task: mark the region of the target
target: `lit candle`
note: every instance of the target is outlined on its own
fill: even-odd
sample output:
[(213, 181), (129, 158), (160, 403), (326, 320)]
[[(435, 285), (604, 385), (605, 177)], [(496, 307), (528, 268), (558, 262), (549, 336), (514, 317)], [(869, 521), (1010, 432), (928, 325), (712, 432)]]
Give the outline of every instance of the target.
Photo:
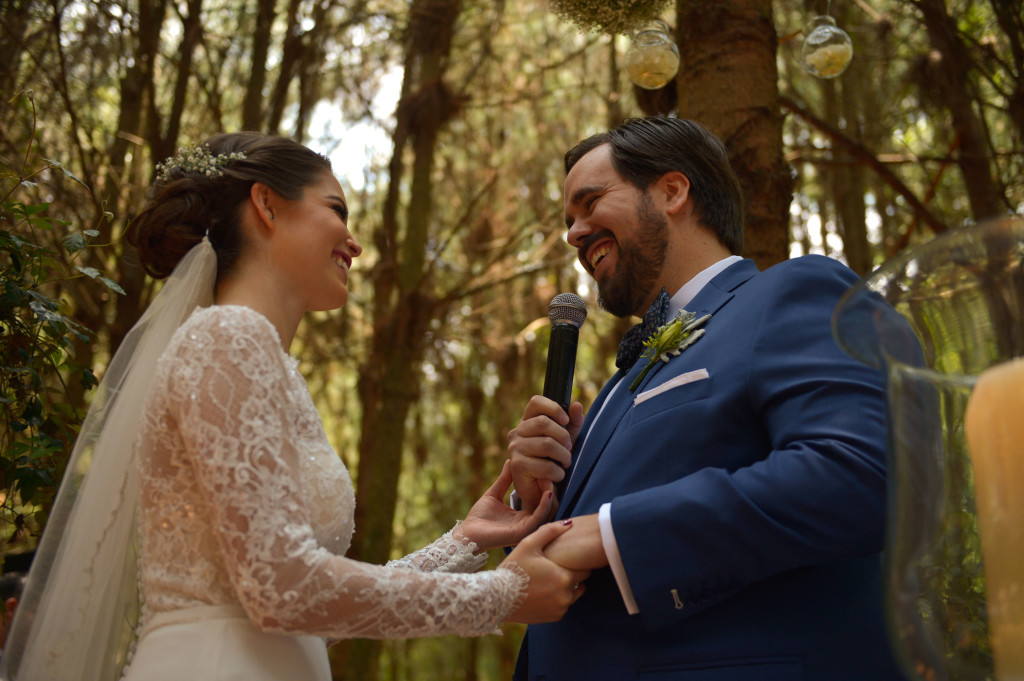
[(969, 400), (965, 416), (965, 432), (974, 472), (976, 506), (983, 563), (986, 580), (989, 629), (995, 664), (995, 677), (1000, 681), (1018, 681), (1024, 679), (1024, 358), (994, 366), (981, 374)]

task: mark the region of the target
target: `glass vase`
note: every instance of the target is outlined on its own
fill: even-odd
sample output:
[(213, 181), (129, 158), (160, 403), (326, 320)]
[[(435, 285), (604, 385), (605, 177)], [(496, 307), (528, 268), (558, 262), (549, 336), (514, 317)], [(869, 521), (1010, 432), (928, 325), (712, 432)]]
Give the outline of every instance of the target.
[[(1024, 362), (1012, 362), (1024, 355), (1024, 219), (1006, 218), (947, 233), (922, 246), (910, 248), (875, 271), (842, 299), (832, 320), (836, 341), (851, 355), (886, 372), (889, 417), (889, 495), (885, 558), (886, 608), (891, 642), (908, 678), (924, 681), (1017, 681), (1024, 678), (1024, 607), (1016, 606), (1024, 596), (1024, 509), (1015, 497), (1024, 497), (1024, 413), (1014, 413), (1009, 399), (976, 402), (975, 387), (992, 372), (1015, 366), (1023, 371), (1005, 384), (1013, 395), (1024, 395)], [(1000, 429), (1020, 429), (1017, 445), (1003, 445), (998, 475), (986, 463), (992, 455), (981, 444), (991, 431), (976, 431), (969, 444), (965, 417), (972, 408)]]

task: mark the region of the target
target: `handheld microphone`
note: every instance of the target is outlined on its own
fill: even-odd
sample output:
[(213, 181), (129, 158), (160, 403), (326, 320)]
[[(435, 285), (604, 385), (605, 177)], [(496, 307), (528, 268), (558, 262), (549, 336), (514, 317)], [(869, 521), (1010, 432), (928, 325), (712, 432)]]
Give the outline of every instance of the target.
[(559, 293), (549, 303), (549, 316), (551, 328), (543, 396), (556, 401), (568, 414), (571, 397), (579, 330), (587, 315), (586, 306), (581, 297), (573, 293)]

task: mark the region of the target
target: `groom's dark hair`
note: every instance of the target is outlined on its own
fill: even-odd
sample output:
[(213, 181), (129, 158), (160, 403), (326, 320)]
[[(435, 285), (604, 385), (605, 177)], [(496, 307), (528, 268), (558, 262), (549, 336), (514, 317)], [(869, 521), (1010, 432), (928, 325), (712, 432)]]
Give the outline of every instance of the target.
[(726, 147), (716, 136), (697, 122), (685, 119), (660, 117), (628, 119), (618, 128), (591, 136), (570, 149), (565, 156), (566, 174), (587, 153), (604, 144), (610, 145), (613, 167), (622, 177), (642, 191), (666, 173), (677, 170), (687, 176), (699, 220), (716, 234), (720, 242), (734, 254), (741, 254), (743, 245), (743, 200), (739, 180), (729, 162)]

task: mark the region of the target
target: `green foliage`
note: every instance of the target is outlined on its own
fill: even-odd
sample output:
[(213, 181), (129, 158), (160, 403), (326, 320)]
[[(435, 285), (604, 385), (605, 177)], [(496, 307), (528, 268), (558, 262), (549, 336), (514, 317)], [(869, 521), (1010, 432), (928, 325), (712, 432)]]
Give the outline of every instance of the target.
[(596, 29), (610, 34), (631, 32), (645, 23), (660, 19), (667, 2), (662, 0), (551, 0), (551, 9), (560, 17), (575, 23), (584, 29)]
[(34, 124), (20, 168), (0, 168), (0, 363), (0, 527), (0, 536), (12, 549), (31, 548), (64, 468), (83, 414), (70, 398), (69, 382), (79, 382), (86, 391), (97, 383), (90, 368), (75, 362), (75, 345), (89, 341), (92, 333), (65, 313), (69, 305), (60, 295), (64, 281), (85, 277), (99, 282), (115, 292), (123, 293), (118, 285), (95, 269), (74, 264), (97, 231), (73, 229), (70, 223), (52, 216), (49, 203), (37, 198), (41, 193), (37, 180), (55, 170), (70, 180), (79, 181), (54, 160), (45, 159), (32, 163), (32, 144), (36, 133)]

